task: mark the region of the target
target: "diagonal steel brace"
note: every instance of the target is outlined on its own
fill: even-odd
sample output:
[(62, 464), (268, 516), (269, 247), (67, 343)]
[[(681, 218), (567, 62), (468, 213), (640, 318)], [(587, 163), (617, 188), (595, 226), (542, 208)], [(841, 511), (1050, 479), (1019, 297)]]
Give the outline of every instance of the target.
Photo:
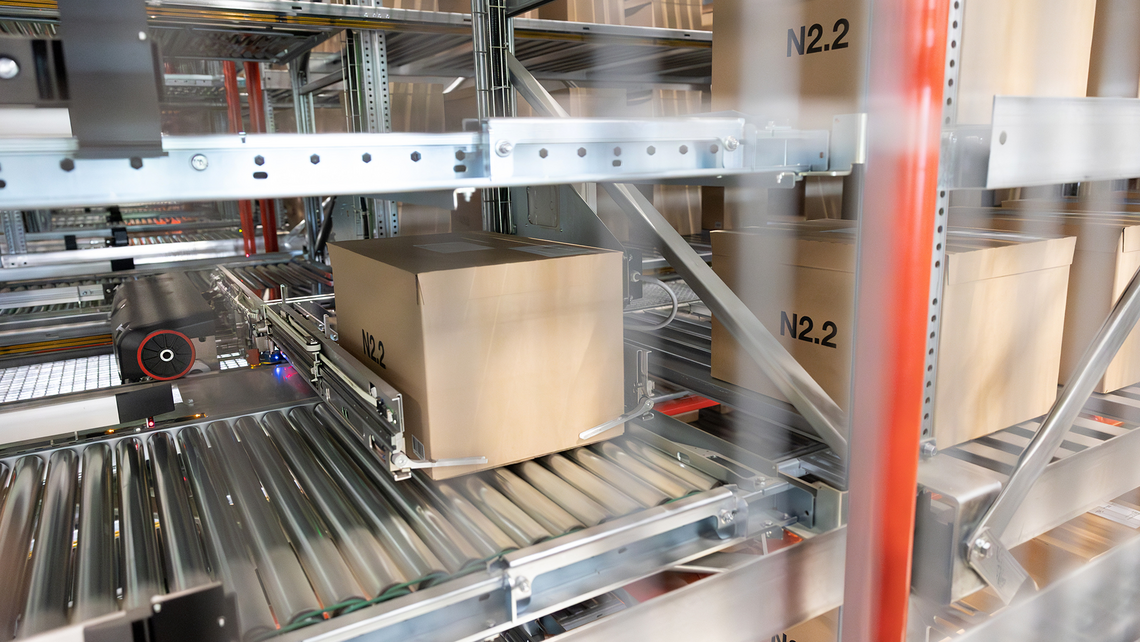
[[(629, 184), (603, 184), (604, 188), (627, 215), (643, 223), (653, 232), (659, 251), (717, 317), (720, 322), (797, 410), (801, 413), (823, 441), (842, 458), (847, 456), (846, 417), (838, 406), (744, 304), (637, 189)], [(570, 116), (521, 63), (508, 52), (507, 61), (515, 88), (541, 115), (549, 117), (566, 117)]]
[(1021, 454), (1012, 473), (993, 503), (965, 541), (970, 566), (1009, 603), (1028, 576), (1001, 542), (1001, 538), (1019, 508), (1061, 444), (1112, 360), (1140, 318), (1140, 269), (1134, 275), (1090, 345), (1028, 446)]

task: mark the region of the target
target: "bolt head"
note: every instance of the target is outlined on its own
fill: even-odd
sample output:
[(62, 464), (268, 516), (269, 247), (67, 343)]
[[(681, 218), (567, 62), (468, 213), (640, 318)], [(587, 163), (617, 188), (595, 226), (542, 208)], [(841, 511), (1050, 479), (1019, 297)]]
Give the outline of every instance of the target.
[(719, 149), (719, 146), (715, 144), (711, 144), (709, 148), (710, 153), (714, 154), (718, 153)]
[(204, 171), (208, 166), (208, 158), (202, 154), (195, 154), (190, 160), (192, 168), (198, 171)]
[(254, 159), (254, 163), (259, 166), (263, 166), (265, 164), (265, 160), (263, 156), (261, 155), (257, 155)]
[(370, 153), (366, 153), (362, 154), (362, 161), (365, 163), (370, 163), (372, 159), (372, 157)]
[(501, 157), (509, 156), (513, 149), (513, 145), (507, 140), (502, 140), (497, 143), (496, 148), (496, 154)]
[(521, 577), (517, 579), (515, 586), (520, 592), (526, 593), (530, 591), (530, 584), (526, 577)]
[(542, 147), (539, 151), (539, 156), (544, 159), (548, 157), (549, 154), (547, 149), (543, 148)]
[(732, 151), (736, 150), (739, 146), (739, 141), (735, 137), (729, 136), (724, 141), (724, 146), (727, 151)]
[(396, 467), (401, 468), (408, 466), (409, 461), (408, 457), (403, 453), (395, 453), (392, 458), (392, 462)]
[(413, 162), (417, 162), (421, 160), (422, 157), (421, 154), (417, 151), (411, 153), (410, 157)]
[(928, 458), (933, 457), (937, 452), (937, 448), (933, 442), (926, 442), (922, 444), (921, 451), (921, 456)]
[(5, 80), (15, 78), (19, 73), (20, 69), (18, 63), (12, 58), (4, 56), (0, 56), (0, 78)]
[(143, 160), (139, 157), (131, 157), (129, 162), (131, 167), (137, 170), (143, 168)]
[(654, 146), (648, 146), (646, 151), (648, 155), (653, 155), (657, 152)]
[(146, 41), (147, 39), (147, 34), (145, 31), (142, 31), (138, 32), (138, 39), (141, 41)]
[(74, 159), (66, 158), (60, 161), (60, 166), (63, 171), (69, 172), (74, 170), (75, 166)]
[(584, 157), (587, 155), (587, 151), (584, 147), (580, 147), (577, 151), (577, 155), (580, 157)]
[(315, 165), (319, 163), (320, 159), (319, 155), (313, 153), (310, 157), (310, 162)]
[(688, 149), (687, 145), (681, 145), (679, 149), (679, 151), (682, 155), (687, 154), (688, 150)]

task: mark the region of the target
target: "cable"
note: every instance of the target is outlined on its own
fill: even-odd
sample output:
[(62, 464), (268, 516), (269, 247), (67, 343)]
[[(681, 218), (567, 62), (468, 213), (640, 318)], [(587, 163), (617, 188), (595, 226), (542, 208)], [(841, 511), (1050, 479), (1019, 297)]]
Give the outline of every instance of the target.
[(648, 330), (657, 330), (662, 329), (669, 325), (677, 316), (679, 309), (679, 301), (675, 292), (663, 282), (656, 278), (642, 275), (640, 279), (643, 282), (661, 287), (668, 295), (671, 300), (672, 305), (672, 309), (669, 315), (664, 321), (657, 324), (646, 327), (640, 327), (637, 329)]

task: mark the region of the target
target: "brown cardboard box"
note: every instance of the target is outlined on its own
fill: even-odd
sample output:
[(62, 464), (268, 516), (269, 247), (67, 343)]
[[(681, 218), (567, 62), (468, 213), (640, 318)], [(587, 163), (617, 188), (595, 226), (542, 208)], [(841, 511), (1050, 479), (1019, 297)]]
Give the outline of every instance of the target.
[[(339, 344), (403, 393), (409, 453), (429, 459), (487, 456), (487, 465), (426, 469), (434, 479), (443, 479), (520, 461), (586, 444), (577, 434), (623, 413), (622, 256), (620, 252), (479, 232), (466, 232), (329, 244), (337, 282)], [(613, 438), (623, 431), (617, 427), (598, 438)]]
[(702, 6), (700, 0), (625, 0), (625, 24), (637, 26), (691, 30), (704, 30), (702, 15)]
[[(1005, 236), (965, 230), (951, 230), (947, 249), (935, 405), (934, 429), (937, 446), (942, 449), (1046, 413), (1056, 395), (1069, 268), (1075, 240), (1070, 237)], [(840, 406), (848, 407), (853, 331), (856, 246), (851, 222), (828, 220), (735, 232), (712, 232), (713, 268)], [(712, 376), (779, 398), (775, 388), (714, 317), (712, 340)]]
[[(952, 225), (1041, 235), (1045, 234), (1071, 236), (1077, 238), (1069, 280), (1059, 379), (1060, 384), (1065, 384), (1105, 319), (1140, 265), (1140, 218), (1102, 213), (1066, 215), (1035, 212), (1030, 216), (997, 208), (956, 208), (950, 208), (950, 221)], [(1106, 393), (1140, 382), (1140, 328), (1130, 334), (1108, 367), (1095, 391)]]
[(623, 0), (555, 0), (538, 8), (538, 17), (542, 19), (617, 25), (626, 24), (624, 19)]
[[(720, 16), (714, 27), (713, 64), (713, 110), (735, 109), (799, 128), (828, 128), (834, 115), (866, 111), (861, 101), (866, 77), (869, 9), (867, 0), (717, 0), (716, 9)], [(958, 90), (958, 119), (961, 124), (990, 122), (993, 95), (1085, 97), (1096, 0), (991, 0), (984, 2), (967, 2), (961, 33)], [(817, 46), (829, 45), (828, 51), (807, 52), (815, 38), (813, 25), (821, 26)]]

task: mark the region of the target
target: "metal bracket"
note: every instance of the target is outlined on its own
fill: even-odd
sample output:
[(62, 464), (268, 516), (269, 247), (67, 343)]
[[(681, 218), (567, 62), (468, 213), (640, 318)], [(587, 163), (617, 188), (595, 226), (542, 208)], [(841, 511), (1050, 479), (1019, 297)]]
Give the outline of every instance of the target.
[(142, 158), (163, 156), (159, 92), (164, 83), (157, 45), (150, 38), (147, 22), (147, 8), (144, 0), (58, 0), (60, 16), (59, 35), (63, 43), (69, 98), (69, 111), (72, 130), (79, 142), (78, 157), (115, 158), (132, 158), (131, 165), (137, 169), (143, 167)]
[(969, 563), (996, 592), (1007, 605), (1028, 579), (1036, 589), (1036, 584), (997, 537), (988, 529), (984, 529), (976, 535), (969, 552)]
[[(634, 394), (637, 401), (635, 408), (616, 418), (582, 432), (577, 436), (582, 440), (589, 440), (628, 421), (638, 418), (652, 410), (654, 403), (651, 393), (652, 384), (649, 378), (648, 358), (651, 351), (646, 349), (634, 348), (635, 375)], [(626, 345), (627, 358), (631, 347)], [(627, 362), (626, 371), (628, 376), (629, 367)], [(627, 403), (630, 398), (627, 390)]]

